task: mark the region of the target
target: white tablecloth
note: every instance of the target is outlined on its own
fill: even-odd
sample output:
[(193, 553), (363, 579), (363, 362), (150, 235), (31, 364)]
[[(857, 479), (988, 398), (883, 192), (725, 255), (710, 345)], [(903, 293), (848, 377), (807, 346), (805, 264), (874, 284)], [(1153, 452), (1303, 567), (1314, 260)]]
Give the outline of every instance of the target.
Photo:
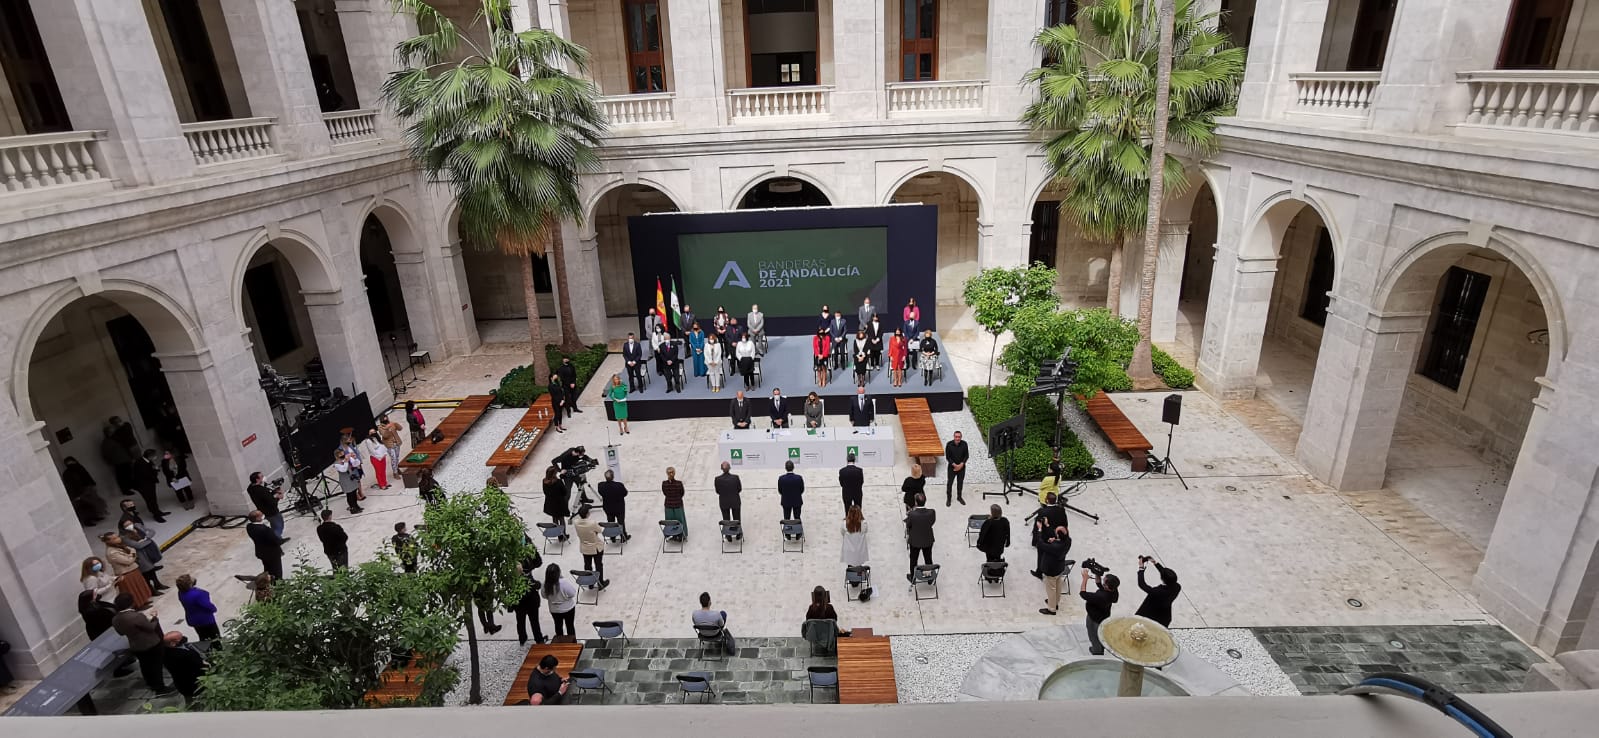
[(782, 469), (786, 461), (794, 461), (797, 469), (835, 469), (844, 465), (848, 454), (852, 452), (857, 455), (857, 465), (864, 467), (885, 467), (894, 465), (896, 456), (896, 434), (892, 427), (873, 426), (869, 427), (834, 427), (815, 429), (766, 430), (762, 429), (726, 429), (718, 435), (718, 461), (727, 460), (734, 468), (759, 469)]

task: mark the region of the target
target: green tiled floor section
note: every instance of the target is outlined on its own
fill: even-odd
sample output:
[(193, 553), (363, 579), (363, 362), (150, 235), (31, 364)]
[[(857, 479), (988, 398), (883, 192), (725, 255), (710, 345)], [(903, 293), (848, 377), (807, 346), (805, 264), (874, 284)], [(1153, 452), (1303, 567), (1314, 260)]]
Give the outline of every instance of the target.
[(1257, 638), (1302, 694), (1331, 694), (1360, 682), (1366, 675), (1381, 672), (1399, 672), (1419, 676), (1461, 694), (1511, 692), (1519, 690), (1529, 666), (1542, 660), (1507, 631), (1496, 625), (1479, 624), (1454, 626), (1425, 626), (1277, 627), (1252, 629)]
[[(605, 642), (589, 640), (575, 670), (603, 669), (614, 693), (606, 697), (606, 704), (648, 704), (677, 703), (683, 700), (675, 674), (696, 671), (712, 672), (717, 704), (809, 703), (811, 698), (806, 669), (811, 666), (836, 666), (834, 656), (811, 657), (809, 644), (801, 638), (737, 638), (738, 655), (702, 659), (697, 639), (633, 639), (623, 648), (620, 638)], [(599, 704), (602, 696), (592, 691), (567, 702), (581, 704)], [(835, 690), (817, 690), (816, 702), (836, 702)], [(700, 700), (697, 694), (689, 699), (690, 703)]]

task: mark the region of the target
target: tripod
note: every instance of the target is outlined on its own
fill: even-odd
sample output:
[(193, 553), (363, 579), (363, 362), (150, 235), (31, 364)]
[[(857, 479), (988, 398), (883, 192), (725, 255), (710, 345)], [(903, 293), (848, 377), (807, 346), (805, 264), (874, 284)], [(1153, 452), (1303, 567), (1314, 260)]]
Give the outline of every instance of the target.
[(297, 480), (293, 486), (296, 493), (294, 509), (308, 516), (316, 516), (322, 501), (338, 495), (333, 486), (334, 480), (325, 475), (319, 475), (308, 483), (304, 480)]
[(1165, 457), (1157, 458), (1151, 454), (1147, 454), (1147, 467), (1145, 472), (1139, 475), (1140, 480), (1150, 474), (1171, 474), (1176, 476), (1182, 484), (1185, 490), (1189, 489), (1188, 485), (1175, 464), (1170, 457), (1170, 453), (1175, 424), (1168, 423), (1168, 444)]

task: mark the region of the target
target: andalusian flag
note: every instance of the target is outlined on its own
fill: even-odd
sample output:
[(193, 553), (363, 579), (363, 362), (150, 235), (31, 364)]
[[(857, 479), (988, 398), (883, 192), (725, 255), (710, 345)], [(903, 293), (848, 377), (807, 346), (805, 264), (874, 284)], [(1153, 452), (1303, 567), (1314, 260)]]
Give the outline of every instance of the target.
[(655, 299), (655, 309), (657, 316), (660, 320), (663, 328), (665, 328), (666, 313), (665, 300), (661, 282), (657, 277), (657, 287)]
[(687, 329), (683, 324), (683, 317), (681, 311), (679, 298), (674, 276), (672, 282), (670, 296), (670, 304), (672, 323), (679, 331), (683, 331)]

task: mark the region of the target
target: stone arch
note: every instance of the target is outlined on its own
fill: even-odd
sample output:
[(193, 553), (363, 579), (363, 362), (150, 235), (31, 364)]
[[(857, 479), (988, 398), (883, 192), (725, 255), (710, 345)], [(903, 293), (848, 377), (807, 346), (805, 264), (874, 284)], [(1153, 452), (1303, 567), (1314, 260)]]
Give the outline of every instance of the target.
[(987, 222), (989, 203), (989, 197), (979, 178), (958, 166), (945, 164), (938, 166), (923, 166), (912, 169), (892, 182), (887, 189), (879, 198), (879, 204), (890, 204), (900, 189), (914, 178), (923, 174), (949, 174), (965, 182), (977, 196), (978, 208), (977, 218), (981, 222)]
[(65, 308), (80, 299), (91, 296), (98, 296), (114, 302), (138, 319), (161, 353), (181, 353), (202, 351), (206, 344), (197, 323), (176, 299), (157, 287), (133, 280), (109, 279), (102, 282), (99, 290), (90, 293), (77, 283), (64, 286), (46, 298), (23, 325), (12, 359), (12, 398), (19, 415), (25, 424), (37, 421), (33, 408), (30, 385), (30, 366), (39, 340), (50, 321)]
[(824, 184), (820, 178), (800, 170), (790, 168), (785, 171), (780, 171), (775, 168), (769, 168), (747, 178), (727, 205), (727, 210), (737, 210), (744, 199), (752, 189), (770, 179), (782, 177), (786, 177), (802, 181), (816, 187), (827, 199), (833, 206), (838, 206), (842, 203), (834, 189)]
[(303, 292), (335, 292), (343, 287), (333, 276), (337, 273), (324, 248), (308, 235), (292, 230), (263, 230), (243, 248), (232, 270), (230, 287), (235, 315), (241, 326), (245, 325), (243, 292), (245, 274), (252, 259), (260, 251), (269, 246), (277, 248), (293, 269)]
[(608, 181), (594, 189), (592, 193), (584, 200), (582, 220), (579, 224), (579, 237), (585, 239), (596, 237), (595, 218), (597, 209), (606, 195), (629, 185), (634, 185), (651, 188), (660, 192), (671, 201), (678, 211), (686, 211), (688, 200), (663, 182), (653, 178), (640, 176), (631, 179), (619, 178)]
[[(1327, 228), (1332, 240), (1335, 263), (1335, 275), (1347, 255), (1346, 237), (1341, 224), (1333, 215), (1333, 208), (1312, 193), (1283, 190), (1264, 198), (1247, 218), (1238, 247), (1239, 257), (1246, 259), (1266, 259), (1280, 257), (1281, 242), (1289, 226), (1306, 205), (1316, 212)], [(1218, 198), (1218, 211), (1222, 204)]]

